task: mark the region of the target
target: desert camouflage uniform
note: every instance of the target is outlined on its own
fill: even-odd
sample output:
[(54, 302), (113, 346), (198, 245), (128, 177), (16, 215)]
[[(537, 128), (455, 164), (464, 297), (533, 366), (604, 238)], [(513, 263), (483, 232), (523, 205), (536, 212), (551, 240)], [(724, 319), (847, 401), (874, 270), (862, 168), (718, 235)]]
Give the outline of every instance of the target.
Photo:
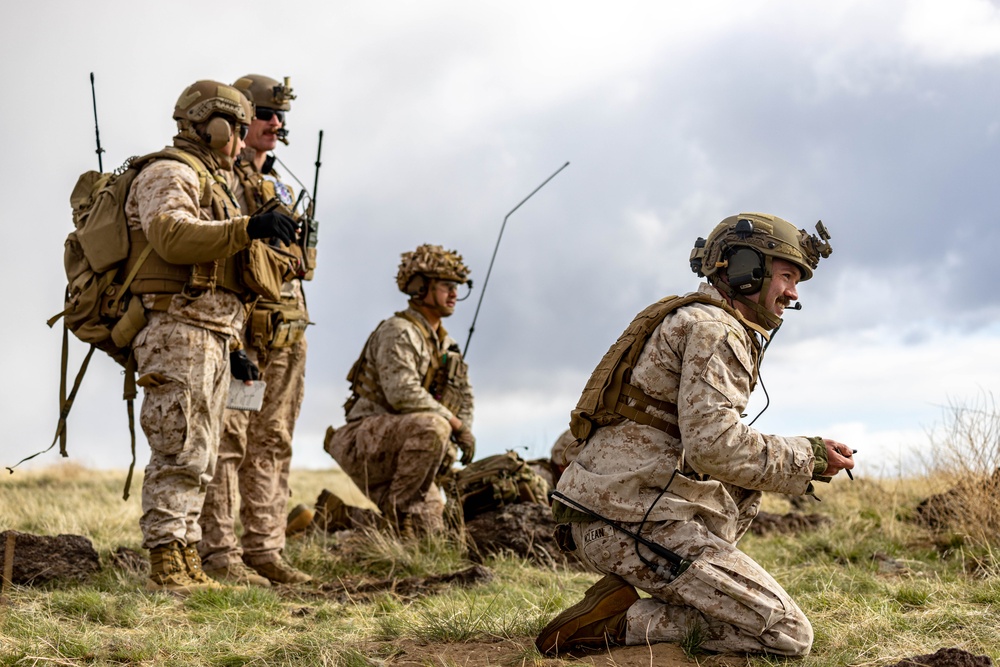
[[(215, 475), (208, 489), (200, 521), (203, 534), (199, 549), (205, 568), (210, 570), (223, 568), (243, 558), (248, 564), (258, 565), (278, 560), (285, 545), (286, 506), (290, 493), (288, 481), (294, 429), (304, 397), (307, 342), (304, 338), (291, 346), (267, 350), (262, 354), (244, 334), (244, 347), (248, 356), (259, 368), (262, 380), (267, 383), (260, 412), (226, 410)], [(234, 192), (244, 212), (252, 213), (258, 206), (260, 188), (253, 185), (265, 177), (284, 187), (277, 173), (272, 170), (266, 177), (255, 170), (253, 163), (253, 149), (246, 148), (235, 168), (244, 172), (236, 181)], [(302, 280), (295, 278), (282, 285), (282, 302), (294, 304), (305, 314), (306, 308)], [(236, 498), (244, 534), (238, 542), (235, 532)], [(294, 202), (289, 189), (286, 204), (290, 207)]]
[[(654, 597), (634, 603), (627, 612), (627, 645), (679, 641), (697, 624), (707, 631), (703, 647), (713, 651), (766, 652), (788, 655), (807, 655), (814, 636), (809, 621), (780, 585), (761, 567), (735, 546), (757, 513), (762, 491), (799, 495), (808, 490), (816, 468), (826, 469), (825, 453), (818, 459), (810, 438), (763, 435), (739, 421), (756, 380), (760, 346), (752, 326), (713, 306), (696, 302), (671, 313), (653, 333), (638, 358), (630, 381), (652, 397), (677, 404), (682, 444), (661, 430), (631, 421), (598, 428), (563, 475), (557, 487), (565, 496), (694, 562), (674, 580), (666, 570), (653, 569), (637, 555), (635, 541), (601, 522), (557, 506), (556, 515), (573, 520), (572, 531), (578, 554), (597, 571), (616, 574)], [(665, 561), (639, 546), (647, 562), (667, 566)], [(722, 300), (715, 288), (703, 283), (698, 291)], [(650, 407), (650, 412), (669, 421), (674, 417)]]
[[(421, 330), (407, 318), (397, 315), (381, 322), (364, 352), (375, 374), (377, 401), (361, 396), (346, 415), (347, 425), (335, 431), (325, 444), (326, 450), (387, 517), (409, 517), (415, 526), (429, 531), (442, 530), (444, 502), (434, 479), (441, 470), (450, 468), (456, 457), (456, 450), (450, 441), (452, 430), (448, 420), (454, 415), (422, 387), (433, 355), (441, 356), (456, 344), (443, 327), (432, 334), (433, 340), (429, 346)], [(471, 385), (466, 380), (460, 388), (463, 405), (455, 415), (467, 429), (472, 427), (473, 397)], [(421, 322), (428, 331), (432, 329), (422, 314), (410, 307), (406, 314)]]
[[(242, 300), (232, 292), (219, 289), (204, 292), (194, 298), (180, 294), (172, 295), (167, 310), (147, 310), (148, 323), (131, 343), (138, 364), (139, 384), (145, 388), (140, 420), (151, 450), (142, 488), (143, 514), (140, 521), (145, 549), (176, 541), (186, 546), (202, 539), (198, 521), (206, 490), (214, 472), (225, 399), (230, 378), (229, 361), (230, 344), (242, 328), (245, 315)], [(131, 229), (141, 229), (162, 259), (178, 264), (193, 264), (231, 256), (249, 244), (245, 217), (241, 217), (235, 201), (222, 201), (229, 218), (216, 221), (211, 209), (199, 207), (199, 185), (196, 173), (189, 166), (173, 160), (160, 160), (144, 168), (133, 183), (125, 207)], [(142, 296), (146, 308), (153, 309), (156, 295)]]

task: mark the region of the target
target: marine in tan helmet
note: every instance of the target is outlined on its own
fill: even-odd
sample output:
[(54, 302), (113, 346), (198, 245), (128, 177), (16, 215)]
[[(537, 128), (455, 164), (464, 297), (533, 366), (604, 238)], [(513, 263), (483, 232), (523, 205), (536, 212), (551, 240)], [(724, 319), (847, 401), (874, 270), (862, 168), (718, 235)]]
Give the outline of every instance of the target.
[[(581, 647), (682, 641), (695, 628), (702, 628), (702, 648), (715, 652), (769, 653), (790, 656), (807, 655), (814, 635), (807, 617), (771, 575), (736, 546), (755, 517), (764, 491), (795, 495), (811, 493), (815, 484), (854, 466), (851, 448), (829, 438), (767, 435), (742, 422), (743, 413), (756, 382), (765, 342), (792, 301), (798, 299), (798, 283), (812, 277), (820, 258), (830, 256), (829, 235), (820, 222), (816, 237), (775, 216), (748, 212), (724, 219), (706, 239), (698, 239), (691, 255), (691, 269), (710, 281), (684, 297), (667, 297), (641, 312), (604, 356), (584, 390), (569, 423), (579, 448), (564, 472), (553, 495), (553, 512), (563, 539), (585, 563), (602, 575), (580, 601), (554, 618), (535, 639), (539, 651), (550, 654)], [(640, 600), (637, 588), (651, 595)]]
[[(215, 476), (209, 485), (200, 521), (203, 537), (198, 547), (206, 573), (222, 583), (269, 586), (271, 582), (286, 584), (306, 583), (312, 577), (290, 565), (282, 556), (285, 543), (285, 509), (290, 493), (288, 481), (294, 430), (304, 396), (307, 341), (304, 334), (309, 321), (302, 281), (312, 276), (311, 266), (307, 272), (302, 245), (296, 241), (287, 250), (296, 257), (298, 271), (282, 284), (280, 299), (259, 298), (241, 334), (248, 359), (257, 365), (266, 387), (260, 411), (226, 410)], [(274, 157), (271, 153), (280, 140), (287, 144), (286, 115), (295, 97), (287, 77), (284, 82), (251, 73), (233, 84), (255, 108), (245, 141), (246, 145), (235, 163), (236, 184), (233, 190), (243, 212), (251, 215), (277, 199), (286, 210), (295, 207), (295, 194), (273, 167)], [(244, 532), (238, 537), (235, 526), (237, 507)]]
[(379, 508), (387, 520), (403, 533), (442, 531), (444, 503), (435, 480), (439, 473), (450, 470), (460, 448), (463, 465), (473, 461), (476, 441), (472, 434), (473, 396), (467, 369), (458, 345), (445, 329), (442, 321), (454, 312), (460, 287), (469, 284), (469, 271), (459, 254), (436, 245), (422, 245), (411, 252), (403, 252), (396, 280), (398, 288), (409, 297), (408, 308), (381, 322), (367, 340), (348, 376), (352, 394), (345, 404), (346, 426), (328, 431), (325, 449)]
[[(124, 206), (130, 230), (131, 252), (127, 268), (137, 271), (131, 285), (132, 305), (140, 305), (145, 323), (131, 343), (144, 396), (140, 419), (151, 451), (143, 482), (141, 527), (144, 547), (150, 550), (151, 571), (146, 589), (182, 592), (220, 586), (203, 573), (197, 547), (202, 535), (198, 520), (205, 494), (205, 481), (214, 469), (226, 396), (232, 375), (249, 380), (256, 370), (239, 347), (247, 303), (258, 297), (243, 279), (243, 265), (263, 276), (269, 267), (259, 266), (254, 258), (264, 237), (288, 244), (294, 234), (294, 221), (278, 214), (250, 217), (243, 214), (229, 187), (233, 157), (238, 154), (253, 112), (252, 106), (236, 88), (214, 81), (198, 81), (182, 91), (173, 112), (179, 128), (171, 147), (143, 159), (144, 166), (132, 184)], [(280, 268), (268, 278), (280, 284)]]

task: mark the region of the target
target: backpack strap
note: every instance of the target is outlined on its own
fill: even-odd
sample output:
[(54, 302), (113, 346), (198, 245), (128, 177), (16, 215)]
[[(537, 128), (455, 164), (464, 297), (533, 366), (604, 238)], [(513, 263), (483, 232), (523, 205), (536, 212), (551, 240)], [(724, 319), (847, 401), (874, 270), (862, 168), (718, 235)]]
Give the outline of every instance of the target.
[(193, 155), (182, 150), (169, 147), (162, 150), (133, 159), (130, 166), (136, 168), (140, 168), (155, 160), (162, 159), (170, 159), (184, 163), (193, 169), (197, 174), (199, 186), (199, 205), (204, 208), (209, 208), (213, 201), (212, 184), (213, 178), (209, 173), (203, 162)]

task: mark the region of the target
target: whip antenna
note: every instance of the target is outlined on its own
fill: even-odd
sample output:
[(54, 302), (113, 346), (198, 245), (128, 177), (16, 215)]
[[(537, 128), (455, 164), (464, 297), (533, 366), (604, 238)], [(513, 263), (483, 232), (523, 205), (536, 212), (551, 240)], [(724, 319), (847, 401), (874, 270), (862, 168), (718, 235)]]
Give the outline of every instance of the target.
[(101, 154), (104, 152), (100, 142), (98, 119), (96, 104), (95, 78), (92, 71), (90, 74), (90, 79), (92, 91), (92, 97), (95, 125), (96, 151), (99, 162), (99, 171), (103, 173), (103, 167)]
[(529, 194), (508, 213), (504, 218), (486, 275), (477, 305), (464, 350), (462, 354), (466, 358), (472, 335), (475, 329), (475, 325), (483, 299), (498, 249), (500, 244), (507, 220), (511, 215), (543, 187), (571, 163), (567, 161)]

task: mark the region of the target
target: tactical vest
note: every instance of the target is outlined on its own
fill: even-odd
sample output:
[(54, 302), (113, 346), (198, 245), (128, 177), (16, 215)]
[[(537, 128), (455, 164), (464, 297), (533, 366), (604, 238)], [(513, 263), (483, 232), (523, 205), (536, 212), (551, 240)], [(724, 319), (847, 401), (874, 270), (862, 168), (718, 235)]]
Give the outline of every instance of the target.
[[(276, 183), (255, 170), (249, 163), (239, 160), (234, 167), (234, 173), (242, 186), (244, 192), (245, 214), (252, 215), (271, 200), (277, 198), (294, 218), (293, 210), (295, 206), (294, 192), (288, 186), (280, 185), (286, 192), (279, 194)], [(315, 265), (315, 248), (311, 248), (311, 256), (307, 257), (300, 243), (291, 243), (287, 249), (297, 260), (301, 268), (299, 278), (303, 280), (312, 280)], [(265, 171), (270, 174), (270, 169), (265, 162)], [(273, 161), (273, 156), (268, 159)], [(308, 319), (303, 315), (303, 320)]]
[[(129, 229), (130, 251), (125, 263), (124, 273), (129, 276), (139, 264), (129, 288), (133, 294), (175, 294), (184, 291), (186, 287), (198, 290), (220, 288), (242, 295), (246, 292), (236, 256), (195, 265), (178, 265), (166, 261), (150, 248), (145, 233), (136, 229)], [(224, 220), (239, 212), (238, 208), (230, 213), (224, 202), (228, 200), (236, 207), (235, 199), (225, 184), (211, 176), (202, 162), (193, 155), (177, 149), (168, 148), (152, 156), (179, 160), (192, 168), (198, 176), (200, 197), (199, 206), (211, 209), (214, 219)]]
[[(456, 344), (439, 356), (436, 352), (431, 355), (427, 372), (421, 384), (435, 399), (451, 412), (456, 414), (463, 408), (463, 396), (461, 389), (466, 383), (468, 368)], [(347, 376), (352, 394), (344, 405), (345, 414), (349, 413), (359, 398), (363, 397), (379, 405), (392, 414), (398, 414), (397, 410), (389, 404), (378, 385), (372, 364), (368, 360), (367, 351), (371, 342), (382, 323), (368, 337), (359, 357), (352, 366)], [(412, 323), (421, 333), (428, 348), (437, 352), (438, 348), (430, 331), (423, 322), (405, 311), (401, 311), (394, 314)], [(447, 336), (447, 332), (443, 327), (439, 327), (440, 336), (442, 340)]]
[[(586, 442), (595, 428), (619, 423), (626, 419), (655, 428), (680, 441), (680, 432), (676, 422), (678, 409), (675, 403), (654, 398), (630, 382), (632, 371), (644, 346), (655, 330), (670, 313), (692, 303), (703, 303), (721, 308), (740, 322), (744, 321), (737, 311), (724, 302), (701, 293), (696, 293), (683, 296), (670, 296), (656, 302), (639, 313), (604, 356), (590, 377), (575, 409), (571, 412), (570, 429), (581, 445)], [(646, 411), (649, 406), (673, 416), (673, 421), (668, 421)]]

